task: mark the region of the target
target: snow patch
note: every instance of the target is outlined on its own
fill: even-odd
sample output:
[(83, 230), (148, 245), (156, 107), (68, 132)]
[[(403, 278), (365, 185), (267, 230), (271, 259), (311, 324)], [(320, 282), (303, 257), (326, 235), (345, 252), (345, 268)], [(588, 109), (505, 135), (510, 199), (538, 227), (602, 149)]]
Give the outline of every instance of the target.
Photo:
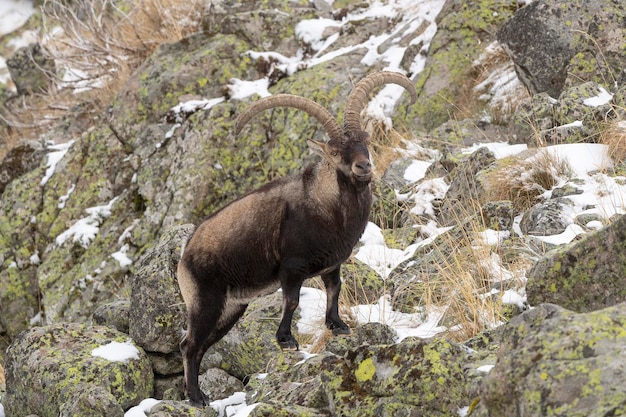
[(60, 246), (70, 239), (75, 243), (80, 244), (83, 248), (88, 248), (91, 243), (95, 238), (99, 231), (99, 228), (106, 218), (108, 218), (111, 214), (112, 208), (118, 198), (117, 196), (106, 205), (93, 207), (84, 210), (90, 215), (77, 221), (67, 230), (57, 236), (55, 240), (56, 244)]
[(73, 140), (66, 143), (48, 146), (47, 150), (53, 150), (47, 156), (46, 168), (46, 173), (40, 182), (40, 186), (44, 187), (55, 172), (57, 164), (60, 162), (74, 142)]
[(139, 351), (130, 340), (123, 343), (114, 341), (102, 346), (96, 348), (92, 350), (91, 355), (95, 357), (99, 357), (114, 362), (123, 362), (127, 363), (131, 360), (135, 360), (139, 359)]

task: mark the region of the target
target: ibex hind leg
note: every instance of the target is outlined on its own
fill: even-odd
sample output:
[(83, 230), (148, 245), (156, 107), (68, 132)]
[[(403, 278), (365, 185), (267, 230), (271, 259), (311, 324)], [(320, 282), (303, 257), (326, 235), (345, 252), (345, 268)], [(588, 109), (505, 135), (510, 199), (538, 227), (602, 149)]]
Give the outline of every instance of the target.
[(215, 302), (205, 306), (196, 313), (189, 313), (188, 321), (189, 327), (186, 335), (180, 345), (183, 357), (185, 380), (185, 393), (191, 404), (200, 407), (209, 405), (210, 398), (200, 390), (198, 378), (201, 361), (207, 349), (224, 337), (244, 313), (248, 305)]
[(325, 286), (327, 296), (326, 319), (326, 327), (332, 331), (333, 335), (346, 335), (351, 334), (350, 327), (340, 318), (338, 305), (341, 286), (340, 273), (340, 269), (339, 267), (334, 270), (321, 276)]

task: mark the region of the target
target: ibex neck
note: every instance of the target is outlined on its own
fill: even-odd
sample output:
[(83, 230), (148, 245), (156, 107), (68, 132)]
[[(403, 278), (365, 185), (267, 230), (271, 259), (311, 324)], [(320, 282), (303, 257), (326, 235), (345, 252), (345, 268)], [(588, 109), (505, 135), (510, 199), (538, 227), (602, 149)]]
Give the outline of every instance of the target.
[(353, 184), (350, 179), (337, 172), (335, 167), (325, 161), (322, 161), (311, 168), (311, 176), (308, 191), (309, 197), (319, 209), (321, 214), (331, 217), (345, 216), (345, 222), (350, 221), (365, 222), (366, 224), (371, 204), (371, 189), (369, 184)]

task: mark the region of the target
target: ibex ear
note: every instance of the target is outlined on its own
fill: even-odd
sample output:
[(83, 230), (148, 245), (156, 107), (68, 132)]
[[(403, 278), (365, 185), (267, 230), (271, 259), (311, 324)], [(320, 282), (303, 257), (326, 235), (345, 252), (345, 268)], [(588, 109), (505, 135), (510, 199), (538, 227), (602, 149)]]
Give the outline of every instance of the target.
[(307, 142), (307, 143), (310, 149), (320, 156), (325, 157), (327, 154), (327, 147), (326, 143), (317, 141), (310, 139)]
[(341, 157), (336, 150), (333, 149), (328, 143), (311, 140), (307, 140), (308, 145), (312, 150), (323, 158), (330, 162), (337, 167), (341, 161)]

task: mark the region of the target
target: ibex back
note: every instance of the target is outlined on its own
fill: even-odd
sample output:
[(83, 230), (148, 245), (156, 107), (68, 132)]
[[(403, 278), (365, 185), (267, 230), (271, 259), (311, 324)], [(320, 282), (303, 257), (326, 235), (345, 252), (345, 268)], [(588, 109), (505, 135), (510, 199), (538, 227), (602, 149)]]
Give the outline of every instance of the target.
[(308, 166), (299, 174), (273, 181), (247, 194), (216, 212), (197, 228), (187, 245), (178, 267), (178, 280), (187, 309), (188, 318), (186, 335), (181, 343), (185, 376), (185, 393), (194, 405), (207, 405), (209, 398), (199, 389), (198, 380), (200, 362), (207, 349), (223, 337), (241, 317), (251, 300), (282, 288), (283, 300), (283, 315), (276, 334), (278, 345), (284, 350), (296, 350), (300, 347), (291, 332), (292, 316), (299, 303), (300, 290), (304, 280), (320, 274), (327, 292), (326, 325), (335, 335), (351, 333), (338, 314), (338, 300), (341, 286), (340, 265), (348, 258), (363, 232), (367, 223), (372, 200), (370, 184), (372, 173), (367, 143), (368, 135), (361, 127), (360, 115), (374, 87), (394, 82), (407, 89), (415, 101), (416, 93), (413, 84), (402, 74), (391, 72), (378, 72), (363, 79), (355, 85), (346, 102), (343, 129), (328, 111), (318, 104), (300, 96), (278, 94), (260, 100), (249, 107), (235, 122), (234, 133), (238, 134), (244, 125), (260, 112), (275, 107), (293, 107), (304, 111), (318, 120), (331, 139), (327, 142), (308, 141), (309, 146), (322, 157), (320, 162)]

